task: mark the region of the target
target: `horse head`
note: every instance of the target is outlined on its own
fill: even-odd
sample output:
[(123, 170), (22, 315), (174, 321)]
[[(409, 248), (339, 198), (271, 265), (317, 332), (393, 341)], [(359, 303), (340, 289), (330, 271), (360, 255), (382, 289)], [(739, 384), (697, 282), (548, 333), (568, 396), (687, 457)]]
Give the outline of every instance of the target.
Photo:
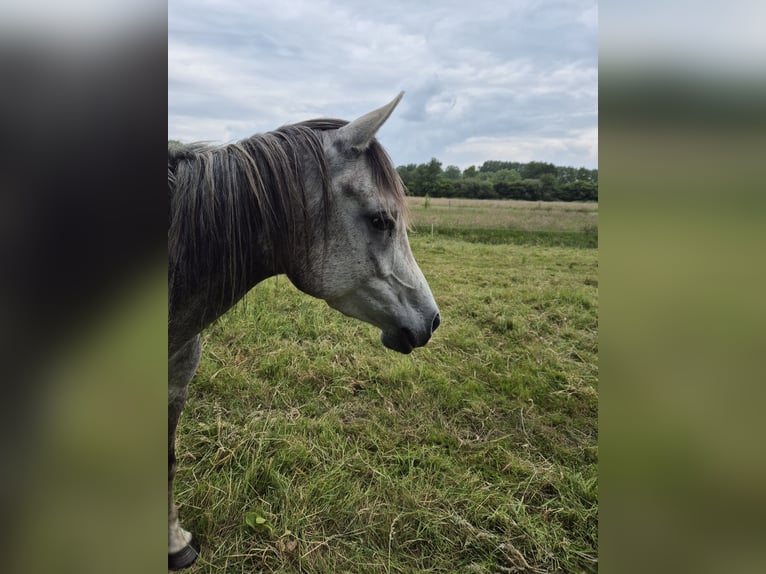
[(407, 207), (403, 184), (388, 156), (375, 138), (375, 134), (388, 118), (402, 97), (402, 92), (388, 104), (336, 129), (322, 131), (322, 142), (328, 170), (324, 177), (329, 191), (323, 225), (314, 225), (305, 264), (290, 278), (305, 291), (324, 300), (333, 308), (351, 317), (370, 323), (381, 330), (381, 341), (388, 348), (407, 354), (417, 347), (425, 345), (440, 322), (440, 315), (428, 284), (412, 254), (407, 235)]

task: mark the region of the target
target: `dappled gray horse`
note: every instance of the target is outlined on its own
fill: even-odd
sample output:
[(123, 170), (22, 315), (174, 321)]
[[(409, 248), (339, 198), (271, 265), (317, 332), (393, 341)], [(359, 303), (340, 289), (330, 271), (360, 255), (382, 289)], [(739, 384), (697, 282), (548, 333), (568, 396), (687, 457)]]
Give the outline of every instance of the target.
[(180, 527), (173, 497), (175, 431), (200, 354), (200, 332), (242, 298), (254, 285), (267, 278), (284, 272), (301, 291), (326, 301), (332, 308), (380, 328), (383, 345), (404, 354), (427, 343), (441, 318), (426, 280), (411, 253), (406, 231), (406, 200), (401, 180), (387, 155), (374, 136), (402, 98), (400, 93), (392, 102), (349, 123), (341, 120), (321, 119), (291, 125), (226, 146), (168, 145), (170, 217), (168, 240), (169, 264), (168, 524), (169, 569), (187, 568), (197, 557), (198, 547), (191, 534)]

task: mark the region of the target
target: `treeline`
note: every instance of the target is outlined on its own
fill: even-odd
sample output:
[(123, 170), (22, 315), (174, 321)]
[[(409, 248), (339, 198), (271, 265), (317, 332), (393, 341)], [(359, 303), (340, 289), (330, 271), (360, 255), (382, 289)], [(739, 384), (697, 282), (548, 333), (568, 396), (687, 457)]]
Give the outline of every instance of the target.
[(539, 201), (598, 201), (598, 169), (563, 167), (543, 162), (527, 162), (486, 161), (479, 167), (472, 166), (462, 171), (457, 166), (451, 165), (442, 170), (442, 163), (434, 158), (429, 163), (404, 165), (397, 168), (409, 195), (418, 196), (474, 198), (481, 199), (517, 199)]

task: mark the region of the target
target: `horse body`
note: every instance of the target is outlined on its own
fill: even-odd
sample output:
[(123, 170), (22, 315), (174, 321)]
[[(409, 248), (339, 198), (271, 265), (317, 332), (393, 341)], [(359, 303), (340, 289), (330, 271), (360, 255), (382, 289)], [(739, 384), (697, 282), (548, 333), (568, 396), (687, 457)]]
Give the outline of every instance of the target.
[(172, 493), (175, 470), (174, 442), (177, 423), (200, 358), (200, 332), (234, 305), (259, 281), (283, 272), (301, 291), (324, 300), (337, 311), (379, 327), (383, 345), (404, 354), (427, 343), (441, 318), (428, 285), (411, 252), (407, 236), (407, 212), (403, 186), (388, 156), (374, 137), (400, 100), (402, 93), (390, 103), (349, 123), (339, 120), (314, 120), (289, 126), (223, 147), (193, 145), (169, 147), (168, 174), (170, 204), (169, 251), (169, 469), (168, 492), (169, 533), (168, 546), (170, 569), (180, 569), (193, 563), (198, 549), (190, 534), (180, 527)]

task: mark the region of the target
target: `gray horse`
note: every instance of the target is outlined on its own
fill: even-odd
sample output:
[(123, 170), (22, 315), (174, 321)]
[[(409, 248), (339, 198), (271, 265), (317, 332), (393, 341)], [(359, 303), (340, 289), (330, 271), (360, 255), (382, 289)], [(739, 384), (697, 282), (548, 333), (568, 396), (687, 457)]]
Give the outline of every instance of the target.
[(407, 234), (407, 210), (403, 185), (391, 161), (374, 136), (402, 98), (401, 92), (392, 102), (351, 122), (323, 118), (294, 124), (226, 146), (168, 145), (168, 175), (170, 210), (169, 234), (168, 433), (169, 470), (168, 483), (168, 550), (170, 570), (187, 567), (196, 559), (199, 548), (192, 535), (180, 526), (173, 498), (173, 483), (176, 467), (174, 448), (176, 427), (187, 396), (187, 387), (196, 370), (200, 356), (200, 332), (240, 300), (256, 283), (283, 272), (303, 292), (326, 301), (332, 308), (380, 328), (382, 345), (404, 354), (427, 343), (441, 319), (429, 287), (410, 250)]

